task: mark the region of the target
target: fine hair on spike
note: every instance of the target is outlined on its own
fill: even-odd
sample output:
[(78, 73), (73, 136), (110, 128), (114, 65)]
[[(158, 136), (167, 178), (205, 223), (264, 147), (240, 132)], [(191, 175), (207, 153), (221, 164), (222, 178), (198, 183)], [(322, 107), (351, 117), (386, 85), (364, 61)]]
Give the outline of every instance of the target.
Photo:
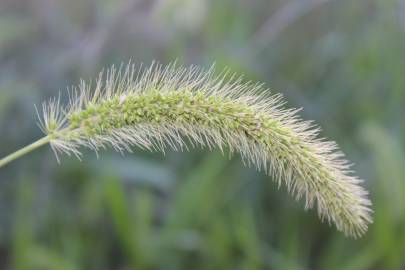
[(131, 151), (131, 147), (164, 152), (168, 148), (179, 151), (194, 147), (218, 148), (222, 152), (239, 153), (244, 164), (264, 171), (273, 177), (279, 186), (283, 183), (296, 199), (305, 198), (305, 208), (316, 208), (319, 218), (335, 225), (337, 229), (352, 237), (359, 237), (367, 231), (368, 224), (372, 222), (370, 205), (366, 191), (360, 186), (361, 180), (352, 174), (351, 167), (337, 147), (335, 143), (318, 138), (319, 129), (310, 122), (301, 120), (297, 114), (298, 109), (284, 109), (285, 102), (280, 94), (272, 95), (261, 83), (245, 82), (242, 78), (225, 71), (217, 75), (211, 67), (207, 72), (196, 66), (186, 67), (177, 67), (175, 63), (164, 66), (153, 62), (149, 67), (136, 68), (133, 64), (123, 65), (118, 68), (112, 67), (99, 75), (97, 80), (91, 85), (82, 80), (78, 87), (69, 90), (69, 103), (63, 107), (57, 97), (43, 104), (43, 116), (40, 120), (40, 127), (46, 133), (52, 148), (58, 158), (59, 153), (73, 154), (81, 159), (80, 147), (85, 146), (97, 151), (110, 146), (119, 152)]

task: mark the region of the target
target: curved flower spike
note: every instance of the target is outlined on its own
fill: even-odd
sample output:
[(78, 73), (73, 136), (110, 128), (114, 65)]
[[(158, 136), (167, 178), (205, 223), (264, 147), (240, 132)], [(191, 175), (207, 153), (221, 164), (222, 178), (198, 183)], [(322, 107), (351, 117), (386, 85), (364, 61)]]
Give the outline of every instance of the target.
[(130, 147), (134, 146), (153, 151), (164, 151), (168, 147), (178, 151), (196, 146), (224, 149), (226, 147), (231, 153), (238, 152), (246, 165), (254, 165), (258, 170), (263, 169), (277, 181), (278, 185), (285, 184), (289, 192), (298, 199), (304, 196), (306, 208), (316, 207), (320, 218), (336, 225), (337, 229), (348, 235), (355, 237), (362, 235), (371, 221), (370, 202), (367, 198), (367, 192), (358, 184), (362, 181), (351, 175), (350, 166), (334, 143), (317, 138), (318, 130), (309, 122), (301, 120), (297, 115), (298, 110), (282, 108), (284, 104), (281, 95), (272, 95), (260, 84), (242, 81), (241, 77), (229, 76), (226, 72), (216, 77), (211, 69), (205, 72), (194, 66), (188, 68), (153, 64), (149, 67), (137, 70), (132, 64), (119, 69), (112, 68), (97, 79), (94, 89), (83, 81), (78, 88), (71, 91), (69, 105), (63, 107), (57, 98), (43, 105), (44, 116), (41, 120), (41, 127), (56, 154), (63, 152), (81, 157), (80, 146), (86, 146), (97, 151), (110, 145), (118, 151), (131, 151)]

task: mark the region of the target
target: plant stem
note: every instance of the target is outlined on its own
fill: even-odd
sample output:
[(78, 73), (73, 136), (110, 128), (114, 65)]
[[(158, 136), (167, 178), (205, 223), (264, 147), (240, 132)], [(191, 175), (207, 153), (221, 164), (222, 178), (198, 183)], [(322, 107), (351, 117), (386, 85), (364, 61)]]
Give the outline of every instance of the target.
[(50, 137), (48, 136), (42, 138), (11, 154), (10, 154), (2, 159), (0, 159), (0, 168), (4, 166), (14, 160), (46, 144), (50, 142)]

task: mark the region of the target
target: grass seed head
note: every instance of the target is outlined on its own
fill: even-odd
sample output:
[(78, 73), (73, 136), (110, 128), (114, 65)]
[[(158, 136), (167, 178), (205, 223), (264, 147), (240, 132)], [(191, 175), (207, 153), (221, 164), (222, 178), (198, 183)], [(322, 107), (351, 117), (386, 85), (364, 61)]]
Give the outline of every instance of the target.
[(131, 145), (153, 151), (165, 151), (167, 147), (177, 150), (181, 150), (196, 146), (218, 148), (222, 151), (226, 147), (231, 153), (239, 152), (245, 165), (252, 165), (272, 175), (279, 185), (285, 184), (289, 192), (298, 199), (304, 196), (306, 208), (316, 207), (320, 218), (336, 225), (337, 229), (348, 235), (356, 237), (362, 235), (371, 221), (369, 203), (367, 192), (358, 184), (362, 181), (351, 174), (350, 166), (335, 144), (318, 138), (318, 130), (310, 122), (301, 120), (297, 115), (298, 109), (283, 109), (284, 103), (281, 95), (272, 95), (260, 84), (249, 82), (243, 82), (241, 78), (224, 73), (215, 76), (213, 70), (204, 71), (194, 66), (188, 68), (153, 64), (149, 68), (137, 69), (132, 65), (117, 69), (113, 67), (104, 74), (100, 74), (93, 89), (83, 81), (77, 89), (70, 90), (70, 103), (64, 107), (56, 99), (44, 104), (41, 125), (44, 132), (51, 136), (51, 145), (56, 154), (63, 152), (81, 157), (80, 147), (85, 146), (97, 151), (110, 145), (118, 151), (131, 151)]

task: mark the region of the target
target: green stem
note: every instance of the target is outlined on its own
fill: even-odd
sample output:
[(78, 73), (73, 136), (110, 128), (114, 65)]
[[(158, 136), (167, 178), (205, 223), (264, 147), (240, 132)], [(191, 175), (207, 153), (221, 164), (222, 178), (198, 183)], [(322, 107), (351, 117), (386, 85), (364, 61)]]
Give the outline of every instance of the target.
[(27, 146), (7, 156), (2, 159), (0, 159), (0, 168), (4, 166), (14, 160), (48, 143), (49, 143), (51, 138), (48, 136), (46, 136)]

